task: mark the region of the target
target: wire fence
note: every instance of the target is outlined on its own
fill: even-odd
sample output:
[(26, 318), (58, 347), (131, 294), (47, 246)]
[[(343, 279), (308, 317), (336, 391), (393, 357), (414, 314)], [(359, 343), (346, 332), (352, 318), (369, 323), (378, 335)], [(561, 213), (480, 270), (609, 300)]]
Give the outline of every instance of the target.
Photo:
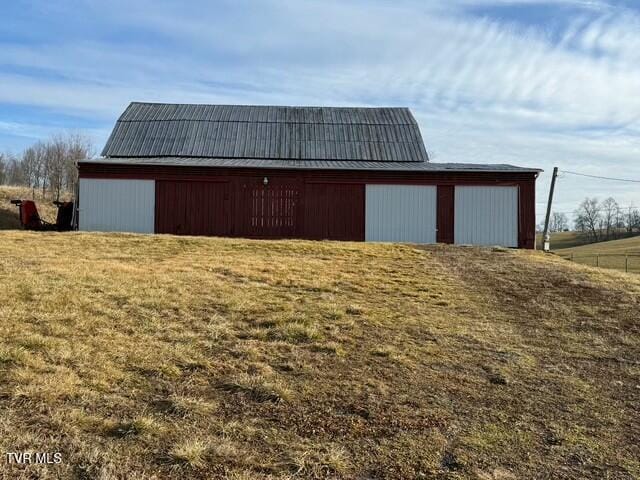
[(564, 254), (556, 253), (561, 257), (567, 260), (582, 264), (603, 268), (613, 269), (633, 273), (640, 273), (640, 253), (619, 254), (615, 253), (592, 253), (594, 254), (584, 253), (577, 254), (569, 253)]

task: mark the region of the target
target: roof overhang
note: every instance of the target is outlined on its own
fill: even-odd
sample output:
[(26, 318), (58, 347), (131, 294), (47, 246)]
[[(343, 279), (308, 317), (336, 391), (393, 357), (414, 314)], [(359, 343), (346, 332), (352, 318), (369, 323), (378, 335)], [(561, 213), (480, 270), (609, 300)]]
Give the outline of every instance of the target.
[(98, 157), (80, 161), (79, 164), (98, 164), (132, 166), (204, 167), (217, 168), (252, 168), (302, 170), (340, 170), (363, 171), (408, 172), (445, 172), (460, 173), (468, 172), (499, 173), (533, 173), (538, 174), (544, 170), (505, 164), (436, 163), (432, 162), (386, 162), (335, 160), (285, 160), (242, 158), (212, 158), (190, 157)]

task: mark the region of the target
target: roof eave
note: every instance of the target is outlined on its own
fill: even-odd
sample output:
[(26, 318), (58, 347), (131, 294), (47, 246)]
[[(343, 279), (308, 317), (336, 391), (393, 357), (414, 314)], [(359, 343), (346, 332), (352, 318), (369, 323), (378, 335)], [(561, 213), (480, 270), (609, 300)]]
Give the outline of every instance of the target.
[[(340, 161), (332, 161), (320, 160), (324, 165), (320, 167), (312, 165), (313, 161), (305, 160), (295, 160), (275, 159), (271, 161), (267, 159), (244, 159), (248, 161), (265, 161), (263, 165), (237, 163), (243, 159), (213, 159), (199, 158), (202, 162), (196, 162), (197, 158), (185, 159), (187, 161), (180, 163), (174, 163), (168, 162), (169, 158), (165, 157), (165, 161), (160, 161), (161, 156), (157, 159), (146, 158), (141, 162), (135, 162), (136, 158), (126, 157), (101, 157), (90, 159), (85, 159), (78, 162), (80, 164), (97, 164), (131, 166), (155, 166), (211, 168), (250, 169), (292, 170), (299, 170), (303, 171), (314, 170), (366, 171), (400, 172), (469, 173), (533, 173), (537, 175), (545, 170), (536, 168), (520, 167), (513, 165), (494, 165), (490, 164), (482, 165), (478, 168), (477, 164), (442, 164), (431, 162), (366, 162), (366, 166), (354, 164), (347, 166), (340, 165)], [(205, 164), (202, 160), (225, 160), (234, 161), (233, 165), (228, 164), (210, 165)], [(292, 162), (288, 165), (274, 165), (273, 162)], [(344, 163), (354, 162), (345, 159)], [(327, 165), (334, 163), (333, 167)], [(304, 165), (307, 161), (310, 165)]]

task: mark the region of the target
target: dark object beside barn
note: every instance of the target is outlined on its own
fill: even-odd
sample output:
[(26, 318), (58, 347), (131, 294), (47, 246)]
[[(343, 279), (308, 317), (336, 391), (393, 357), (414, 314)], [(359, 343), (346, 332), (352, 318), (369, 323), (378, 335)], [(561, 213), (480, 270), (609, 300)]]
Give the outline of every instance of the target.
[(54, 224), (42, 220), (37, 209), (35, 202), (31, 200), (16, 199), (11, 201), (12, 204), (17, 206), (19, 210), (19, 219), (22, 226), (25, 230), (48, 231), (69, 231), (73, 229), (73, 220), (74, 202), (52, 202), (58, 207), (56, 223)]
[(417, 122), (407, 108), (351, 108), (187, 105), (132, 103), (120, 117), (100, 157), (80, 162), (79, 226), (83, 230), (121, 231), (265, 238), (299, 238), (348, 240), (465, 243), (533, 248), (535, 239), (535, 180), (540, 170), (503, 165), (430, 163)]

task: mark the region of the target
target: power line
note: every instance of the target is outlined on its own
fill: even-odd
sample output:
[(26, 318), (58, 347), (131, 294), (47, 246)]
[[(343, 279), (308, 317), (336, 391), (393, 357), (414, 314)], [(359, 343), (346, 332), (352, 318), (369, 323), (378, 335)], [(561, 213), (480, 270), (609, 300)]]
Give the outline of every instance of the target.
[(608, 180), (612, 181), (616, 181), (634, 183), (640, 183), (640, 180), (632, 179), (627, 179), (610, 177), (594, 175), (562, 170), (561, 173), (591, 178)]
[[(636, 209), (638, 207), (632, 206), (618, 206), (618, 211), (623, 212), (626, 210), (632, 209)], [(575, 214), (578, 209), (577, 207), (575, 210), (571, 211), (560, 211), (552, 210), (552, 213), (573, 214)], [(536, 216), (541, 216), (545, 215), (545, 212), (540, 212), (536, 213)]]
[[(572, 214), (576, 212), (574, 211), (558, 211), (552, 210), (552, 213), (567, 214)], [(545, 216), (546, 214), (546, 212), (540, 212), (535, 214), (537, 215), (535, 216)]]

